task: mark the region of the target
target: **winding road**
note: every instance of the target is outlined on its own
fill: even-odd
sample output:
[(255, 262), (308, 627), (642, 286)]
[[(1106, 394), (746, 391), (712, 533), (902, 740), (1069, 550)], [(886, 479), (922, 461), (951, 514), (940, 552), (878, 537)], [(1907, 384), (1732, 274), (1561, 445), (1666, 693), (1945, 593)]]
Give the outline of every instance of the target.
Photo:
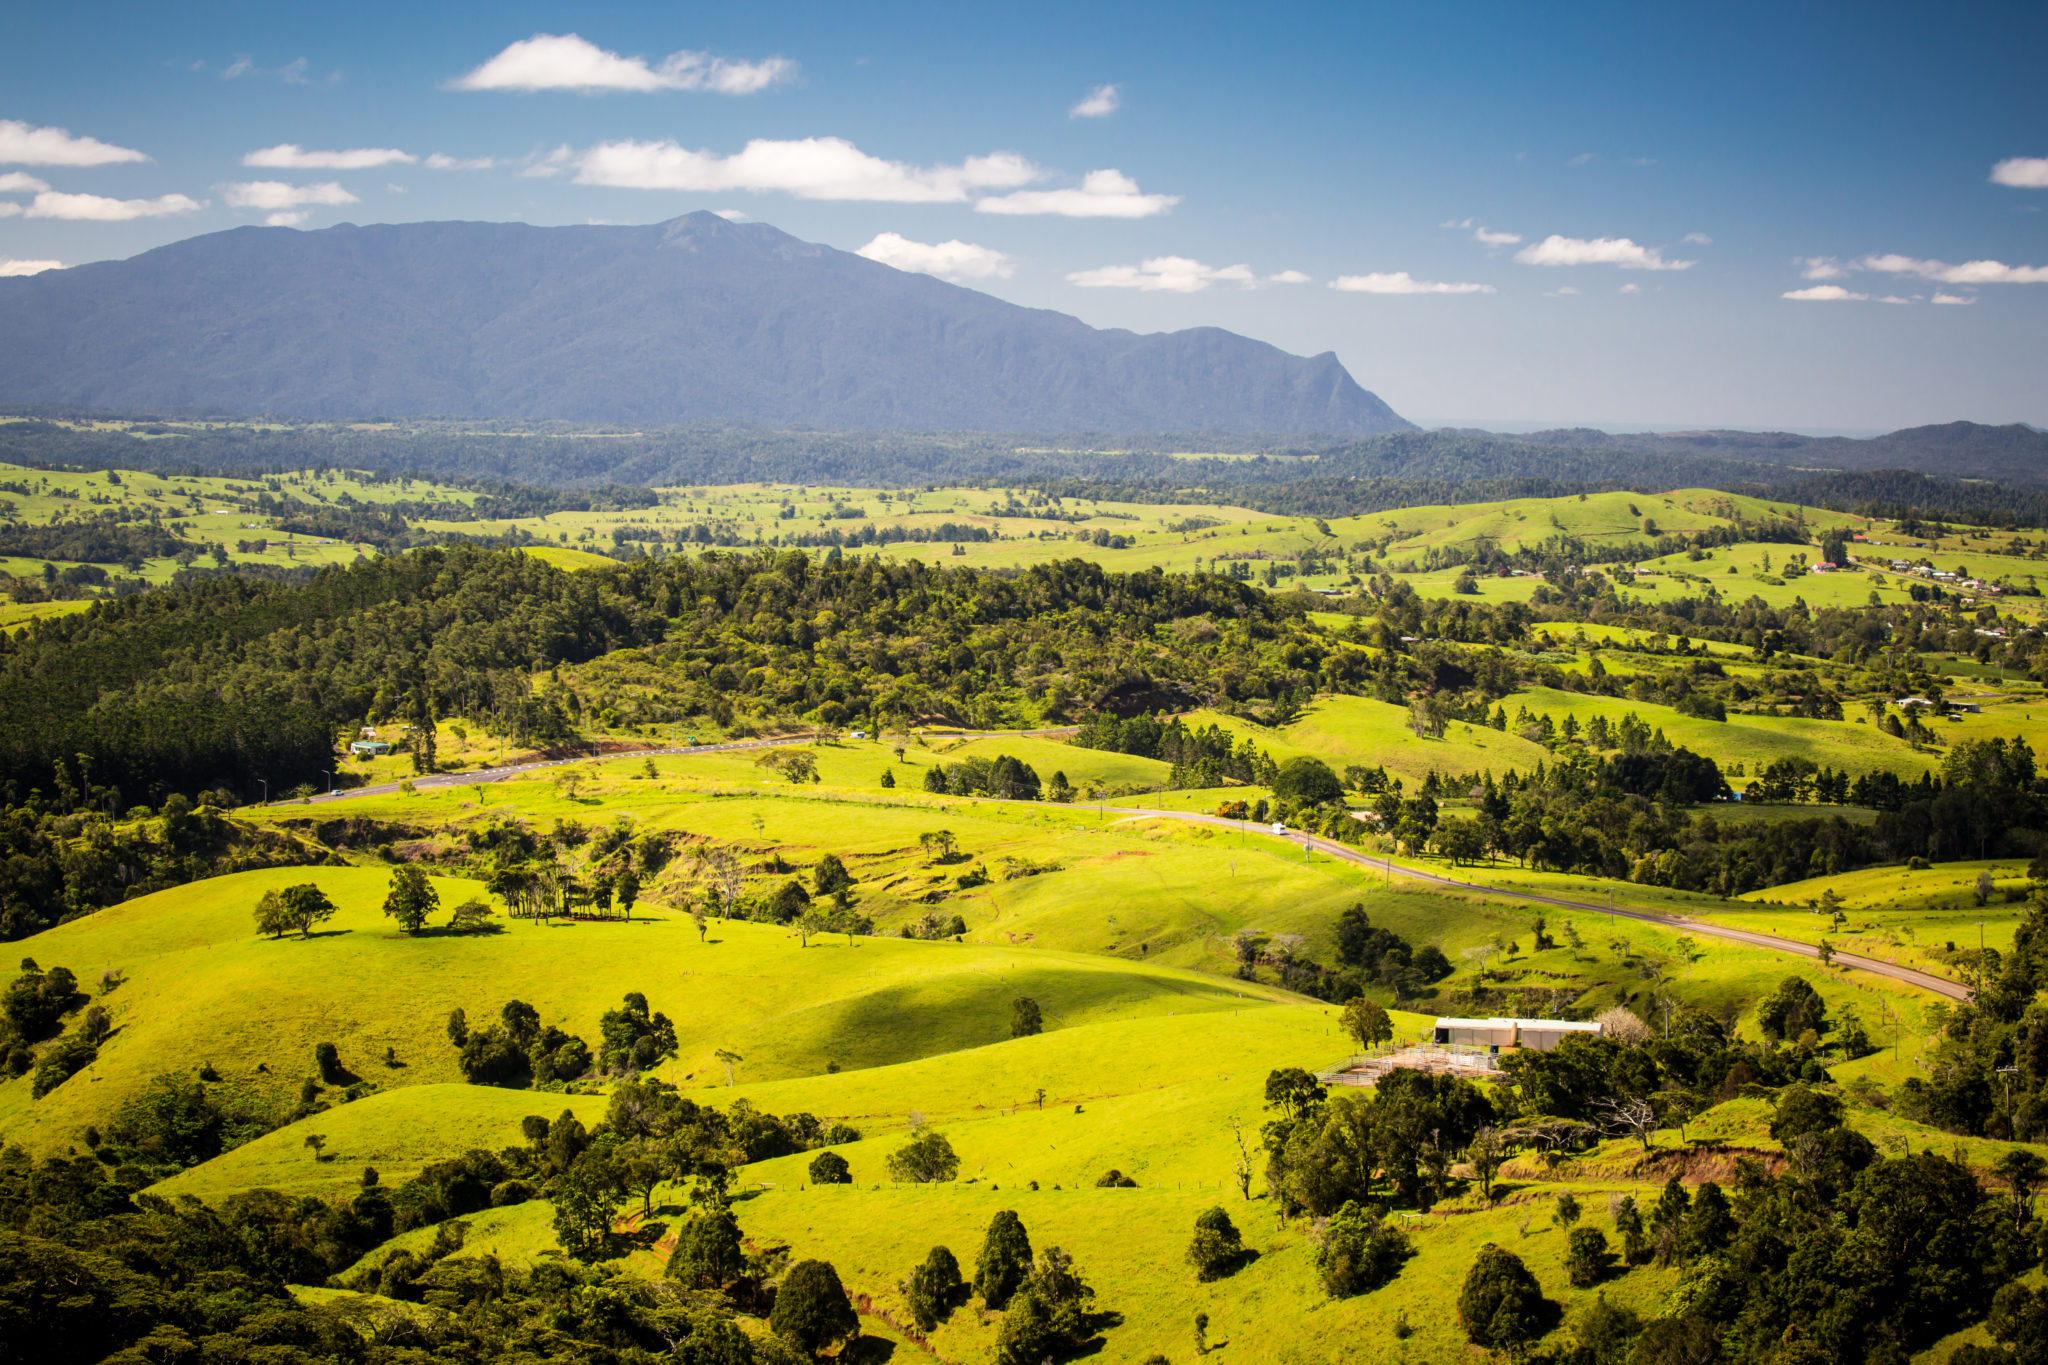
[[(1361, 852), (1325, 838), (1294, 831), (1275, 836), (1268, 825), (1196, 812), (1105, 806), (1097, 809), (1123, 817), (1118, 824), (1141, 819), (1164, 819), (1275, 838), (1388, 875), (1443, 888), (1512, 896), (1517, 900), (1681, 929), (1686, 933), (1817, 960), (1820, 952), (1813, 945), (1688, 917), (1662, 915), (1627, 908), (1530, 893), (1514, 892), (1407, 866)], [(727, 753), (811, 743), (814, 735), (800, 735), (714, 744), (621, 751), (504, 765), (465, 773), (436, 774), (412, 779), (416, 788), (446, 788), (498, 782), (544, 770), (586, 761)], [(1960, 983), (1914, 968), (1837, 950), (1833, 962), (1900, 982), (1952, 1000), (1967, 1001), (1971, 991)], [(926, 737), (963, 739), (1028, 737), (1049, 738), (1073, 735), (1075, 726), (1018, 731), (946, 731)], [(313, 795), (310, 802), (320, 804), (398, 792), (400, 781)]]

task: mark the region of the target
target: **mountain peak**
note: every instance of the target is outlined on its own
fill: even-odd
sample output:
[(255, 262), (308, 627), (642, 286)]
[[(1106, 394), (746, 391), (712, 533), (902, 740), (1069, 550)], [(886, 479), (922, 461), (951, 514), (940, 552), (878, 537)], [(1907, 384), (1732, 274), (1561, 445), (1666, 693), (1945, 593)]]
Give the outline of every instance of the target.
[(204, 409), (334, 420), (373, 414), (659, 423), (716, 421), (799, 427), (1007, 431), (1367, 433), (1410, 428), (1327, 353), (1307, 359), (1214, 327), (1151, 335), (1092, 328), (1067, 315), (1017, 305), (794, 237), (772, 226), (699, 211), (645, 227), (535, 227), (519, 223), (427, 222), (299, 232), (239, 229), (196, 237), (122, 261), (0, 282), (0, 401), (141, 409)]

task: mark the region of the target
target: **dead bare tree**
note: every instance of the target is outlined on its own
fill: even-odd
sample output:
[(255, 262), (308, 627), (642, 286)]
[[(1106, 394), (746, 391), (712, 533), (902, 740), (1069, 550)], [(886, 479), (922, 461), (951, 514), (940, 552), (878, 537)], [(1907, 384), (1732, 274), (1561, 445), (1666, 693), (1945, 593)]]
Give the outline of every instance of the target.
[(1639, 1140), (1645, 1152), (1651, 1150), (1651, 1139), (1659, 1125), (1656, 1107), (1650, 1100), (1626, 1096), (1607, 1096), (1595, 1100), (1594, 1107), (1600, 1118), (1601, 1126), (1611, 1133), (1632, 1135)]

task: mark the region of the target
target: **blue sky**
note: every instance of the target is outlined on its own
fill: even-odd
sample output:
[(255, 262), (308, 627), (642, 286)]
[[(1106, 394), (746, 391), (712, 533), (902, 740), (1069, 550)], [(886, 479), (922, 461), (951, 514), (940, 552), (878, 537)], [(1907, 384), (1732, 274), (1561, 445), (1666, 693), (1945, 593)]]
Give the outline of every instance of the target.
[(2048, 6), (1028, 5), (514, 5), (93, 6), (13, 11), (0, 53), (0, 262), (80, 264), (231, 226), (454, 219), (643, 223), (712, 208), (1109, 327), (1225, 326), (1304, 354), (1333, 349), (1360, 381), (1416, 420), (1875, 429), (1963, 418), (2048, 424), (2048, 80)]

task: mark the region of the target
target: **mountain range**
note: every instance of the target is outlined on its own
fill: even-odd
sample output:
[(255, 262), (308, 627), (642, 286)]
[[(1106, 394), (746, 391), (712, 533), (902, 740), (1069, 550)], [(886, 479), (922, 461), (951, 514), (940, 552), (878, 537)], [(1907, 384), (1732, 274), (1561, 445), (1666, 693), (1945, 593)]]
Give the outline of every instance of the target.
[(1327, 353), (1305, 358), (1215, 327), (1151, 335), (1101, 328), (795, 238), (772, 227), (699, 212), (657, 225), (536, 227), (517, 223), (434, 222), (305, 230), (247, 227), (196, 237), (124, 259), (0, 281), (0, 403), (215, 412), (329, 420), (441, 417), (663, 424), (738, 423), (801, 428), (1064, 432), (1206, 431), (1359, 435), (1414, 430)]

